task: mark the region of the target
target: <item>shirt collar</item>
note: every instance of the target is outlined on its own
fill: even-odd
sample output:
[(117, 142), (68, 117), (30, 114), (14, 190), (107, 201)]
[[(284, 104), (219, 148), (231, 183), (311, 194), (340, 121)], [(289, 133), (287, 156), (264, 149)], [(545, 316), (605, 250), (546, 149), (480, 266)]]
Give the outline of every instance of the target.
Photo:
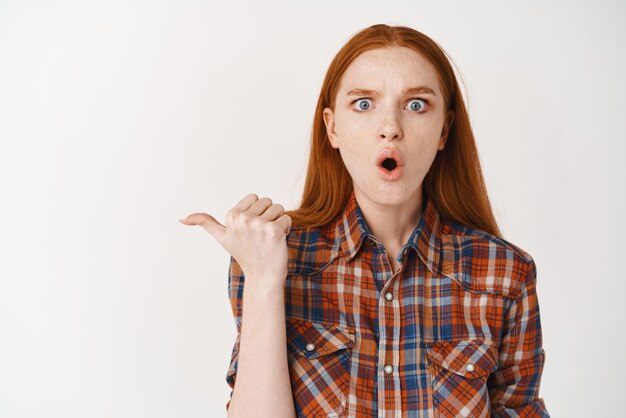
[[(438, 271), (439, 267), (441, 244), (441, 227), (440, 216), (432, 200), (425, 195), (426, 205), (418, 224), (401, 250), (399, 256), (402, 257), (409, 248), (413, 248), (427, 266), (433, 272)], [(373, 235), (370, 231), (356, 200), (354, 191), (352, 191), (346, 206), (338, 221), (338, 228), (343, 254), (347, 262), (351, 261), (359, 250), (365, 238)]]

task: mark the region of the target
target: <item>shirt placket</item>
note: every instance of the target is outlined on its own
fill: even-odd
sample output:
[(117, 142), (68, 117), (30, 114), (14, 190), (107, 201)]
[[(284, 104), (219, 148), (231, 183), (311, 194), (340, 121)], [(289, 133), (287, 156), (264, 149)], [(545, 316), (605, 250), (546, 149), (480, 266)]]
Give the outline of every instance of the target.
[(370, 237), (371, 248), (374, 255), (373, 271), (378, 291), (378, 327), (379, 331), (378, 350), (378, 368), (377, 372), (378, 392), (378, 418), (401, 417), (402, 411), (401, 383), (398, 368), (400, 357), (400, 342), (401, 318), (400, 303), (396, 296), (399, 285), (399, 277), (404, 269), (404, 259), (399, 270), (395, 273), (390, 265), (385, 248), (376, 238)]

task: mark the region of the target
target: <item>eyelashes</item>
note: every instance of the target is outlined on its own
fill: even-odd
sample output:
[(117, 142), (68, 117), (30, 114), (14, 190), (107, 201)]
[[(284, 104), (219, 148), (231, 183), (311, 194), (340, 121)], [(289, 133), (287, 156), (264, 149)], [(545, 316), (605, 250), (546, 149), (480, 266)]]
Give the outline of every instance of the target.
[[(415, 112), (413, 113), (423, 113), (430, 105), (429, 101), (425, 99), (421, 98), (411, 98), (408, 104), (410, 105), (416, 102), (422, 102), (425, 104), (420, 104), (418, 109), (415, 109), (415, 106), (411, 106)], [(351, 102), (351, 106), (358, 102), (366, 100), (372, 100), (372, 98), (366, 97), (364, 98), (359, 98)], [(363, 108), (357, 105), (358, 109), (354, 110), (360, 113), (367, 111), (371, 106), (370, 104), (367, 108)], [(362, 103), (368, 103), (367, 101)]]

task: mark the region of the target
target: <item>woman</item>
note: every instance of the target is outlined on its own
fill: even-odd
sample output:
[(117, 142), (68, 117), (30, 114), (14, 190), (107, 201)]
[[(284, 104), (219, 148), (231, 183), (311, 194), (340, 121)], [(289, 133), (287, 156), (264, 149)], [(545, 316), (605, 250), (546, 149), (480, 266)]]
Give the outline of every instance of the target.
[(378, 24), (362, 30), (347, 42), (331, 63), (320, 94), (314, 120), (310, 158), (302, 203), (297, 210), (285, 212), (283, 206), (250, 193), (228, 212), (225, 227), (208, 214), (191, 214), (183, 223), (203, 226), (230, 253), (229, 294), (238, 331), (226, 380), (233, 390), (227, 406), (229, 417), (336, 417), (395, 416), (549, 417), (538, 390), (545, 358), (537, 297), (535, 264), (531, 255), (502, 238), (489, 203), (470, 123), (453, 71), (442, 49), (430, 38), (411, 28)]

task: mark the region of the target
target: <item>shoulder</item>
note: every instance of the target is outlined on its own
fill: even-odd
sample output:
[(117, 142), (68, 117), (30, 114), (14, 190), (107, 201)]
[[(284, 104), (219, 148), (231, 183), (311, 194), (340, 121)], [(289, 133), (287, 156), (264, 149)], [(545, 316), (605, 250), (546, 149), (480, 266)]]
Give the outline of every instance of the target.
[(527, 262), (531, 262), (533, 258), (527, 251), (507, 240), (503, 238), (498, 237), (480, 229), (470, 227), (466, 225), (453, 221), (446, 221), (442, 227), (442, 235), (447, 235), (454, 241), (480, 247), (494, 247), (511, 255), (519, 258)]
[(327, 265), (342, 255), (342, 249), (338, 231), (335, 224), (332, 223), (328, 225), (320, 227), (293, 227), (287, 236), (288, 258), (288, 274), (309, 274), (322, 269)]
[(517, 297), (529, 280), (535, 280), (535, 263), (531, 254), (517, 245), (501, 237), (498, 237), (480, 229), (475, 228), (453, 221), (449, 220), (442, 224), (441, 235), (441, 271), (444, 275), (453, 277), (469, 290), (484, 291), (490, 293), (498, 293), (511, 298)]

